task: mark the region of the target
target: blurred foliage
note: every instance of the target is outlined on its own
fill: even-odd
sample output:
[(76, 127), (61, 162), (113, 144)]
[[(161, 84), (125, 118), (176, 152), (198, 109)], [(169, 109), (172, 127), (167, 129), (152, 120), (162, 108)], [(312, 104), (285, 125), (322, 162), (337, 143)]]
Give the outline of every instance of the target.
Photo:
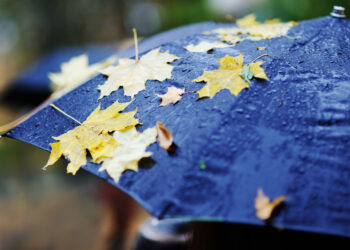
[(0, 19), (7, 20), (14, 22), (19, 31), (20, 37), (19, 42), (22, 47), (42, 50), (62, 44), (80, 44), (87, 41), (92, 42), (101, 42), (107, 40), (118, 39), (120, 35), (119, 30), (121, 30), (123, 24), (122, 19), (123, 1), (98, 0), (77, 0), (73, 1), (65, 0), (54, 1), (40, 0), (18, 0), (14, 1), (8, 0), (0, 0)]
[[(114, 41), (130, 35), (130, 31), (133, 26), (140, 29), (140, 34), (147, 36), (151, 34), (185, 24), (209, 20), (220, 21), (225, 21), (225, 14), (232, 14), (239, 17), (244, 14), (238, 9), (233, 13), (216, 13), (210, 6), (209, 2), (214, 2), (210, 0), (118, 0), (57, 0), (53, 1), (41, 0), (0, 0), (0, 26), (6, 22), (6, 27), (13, 30), (7, 32), (8, 36), (15, 33), (13, 40), (22, 50), (33, 50), (39, 53), (60, 45), (106, 42)], [(335, 4), (350, 8), (350, 0), (325, 0), (321, 1), (315, 0), (256, 0), (255, 6), (251, 7), (249, 12), (256, 12), (259, 18), (264, 19), (268, 17), (279, 17), (285, 20), (302, 20), (327, 15)], [(228, 4), (232, 1), (236, 2), (239, 0), (226, 0)], [(220, 0), (217, 4), (224, 1)]]
[(260, 19), (260, 20), (264, 20), (268, 18), (280, 18), (285, 21), (293, 20), (298, 21), (310, 19), (329, 15), (332, 10), (334, 5), (339, 5), (345, 7), (347, 14), (350, 9), (350, 1), (348, 0), (290, 0), (266, 0), (263, 4), (259, 5), (259, 8), (253, 8), (252, 11), (256, 13)]
[[(133, 8), (138, 5), (147, 3), (155, 8), (159, 15), (160, 23), (157, 30), (152, 30), (153, 33), (180, 25), (212, 19), (212, 14), (207, 7), (206, 0), (196, 0), (188, 1), (184, 0), (156, 1), (118, 0), (77, 0), (73, 1), (65, 0), (54, 1), (40, 0), (0, 0), (0, 20), (9, 20), (14, 23), (18, 30), (20, 46), (33, 49), (44, 50), (63, 44), (75, 44), (103, 42), (116, 40), (127, 35), (131, 29), (128, 15), (133, 12)], [(145, 15), (145, 8), (140, 15), (132, 17), (135, 19), (142, 18), (142, 14)]]
[(161, 18), (162, 16), (162, 29), (165, 30), (175, 27), (187, 24), (211, 20), (219, 21), (220, 20), (224, 20), (224, 16), (221, 17), (219, 14), (215, 13), (210, 9), (206, 0), (194, 0), (190, 1), (186, 0), (174, 0), (170, 1), (157, 1), (163, 4), (162, 9)]

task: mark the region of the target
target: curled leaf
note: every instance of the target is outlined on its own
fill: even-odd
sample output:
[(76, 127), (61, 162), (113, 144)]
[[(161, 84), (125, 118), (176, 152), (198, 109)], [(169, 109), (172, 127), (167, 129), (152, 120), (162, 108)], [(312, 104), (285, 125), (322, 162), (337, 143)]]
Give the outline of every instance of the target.
[(246, 81), (250, 84), (250, 80), (253, 78), (254, 74), (254, 73), (250, 71), (250, 64), (248, 64), (244, 66), (241, 71), (240, 76)]
[(281, 196), (277, 198), (271, 203), (269, 197), (266, 196), (261, 188), (259, 188), (258, 191), (257, 196), (254, 203), (255, 205), (257, 218), (261, 219), (262, 220), (268, 220), (271, 216), (275, 208), (280, 205), (283, 201), (285, 201), (287, 197), (285, 196)]
[(173, 137), (170, 131), (165, 128), (162, 122), (158, 121), (157, 120), (156, 128), (157, 130), (158, 142), (161, 148), (166, 149), (164, 150), (170, 151), (173, 143)]

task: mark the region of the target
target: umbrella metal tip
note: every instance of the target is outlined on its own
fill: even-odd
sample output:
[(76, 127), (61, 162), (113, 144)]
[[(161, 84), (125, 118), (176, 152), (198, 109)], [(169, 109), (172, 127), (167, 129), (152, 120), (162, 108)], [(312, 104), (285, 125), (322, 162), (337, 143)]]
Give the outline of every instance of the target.
[(345, 12), (345, 8), (341, 6), (333, 6), (333, 11), (329, 14), (333, 17), (340, 18), (344, 18), (346, 17)]

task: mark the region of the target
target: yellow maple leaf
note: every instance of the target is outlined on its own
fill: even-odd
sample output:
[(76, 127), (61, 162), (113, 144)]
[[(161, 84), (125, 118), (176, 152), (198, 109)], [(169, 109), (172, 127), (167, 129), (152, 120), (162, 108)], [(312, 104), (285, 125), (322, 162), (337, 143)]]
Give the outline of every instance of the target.
[(108, 76), (108, 80), (97, 88), (101, 91), (100, 98), (109, 95), (120, 87), (124, 87), (124, 94), (132, 97), (145, 88), (145, 84), (147, 80), (155, 80), (162, 81), (166, 79), (170, 79), (173, 66), (168, 64), (180, 58), (167, 52), (160, 52), (160, 47), (149, 52), (142, 56), (139, 60), (135, 60), (126, 58), (120, 59), (117, 66), (111, 66), (101, 71), (102, 74)]
[(248, 39), (254, 40), (269, 39), (270, 39), (282, 36), (287, 36), (289, 29), (296, 25), (295, 24), (291, 22), (287, 23), (279, 23), (267, 24), (263, 24), (256, 26), (245, 27), (244, 29), (244, 33), (249, 35)]
[(101, 163), (105, 158), (112, 157), (114, 149), (118, 146), (118, 142), (108, 133), (117, 130), (122, 131), (128, 128), (133, 127), (139, 123), (138, 119), (134, 118), (137, 109), (130, 112), (120, 113), (131, 102), (125, 103), (116, 102), (104, 110), (100, 110), (100, 105), (95, 109), (83, 123), (71, 130), (59, 136), (52, 138), (58, 141), (50, 144), (52, 149), (48, 162), (44, 167), (44, 170), (49, 166), (54, 164), (63, 154), (70, 162), (67, 167), (67, 172), (74, 174), (79, 170), (81, 166), (86, 165), (86, 149), (90, 152), (92, 159), (91, 161), (97, 163)]
[(242, 34), (247, 35), (246, 39), (254, 40), (269, 39), (270, 39), (282, 36), (287, 36), (290, 29), (291, 28), (296, 24), (292, 22), (288, 22), (290, 23), (280, 23), (266, 24), (262, 24), (254, 26), (238, 27), (237, 29), (236, 27), (232, 28), (222, 28), (214, 30), (213, 32), (218, 34), (220, 35), (225, 34), (238, 35)]
[(147, 129), (141, 133), (137, 132), (136, 127), (132, 127), (122, 132), (115, 131), (113, 137), (121, 144), (113, 151), (113, 158), (105, 159), (101, 166), (99, 170), (100, 171), (106, 170), (109, 175), (117, 182), (124, 171), (129, 170), (138, 171), (138, 162), (143, 158), (150, 157), (152, 154), (152, 152), (145, 151), (148, 146), (156, 141), (157, 132), (155, 127)]
[[(236, 23), (238, 26), (245, 27), (250, 26), (254, 26), (262, 24), (261, 22), (256, 21), (256, 15), (254, 14), (249, 14), (242, 18), (237, 20)], [(268, 24), (274, 24), (282, 22), (279, 20), (281, 19), (275, 18), (273, 19), (268, 19), (263, 23)]]
[(281, 203), (287, 199), (287, 197), (286, 196), (282, 196), (278, 197), (272, 202), (270, 202), (270, 199), (264, 193), (262, 189), (258, 189), (257, 197), (256, 198), (254, 202), (256, 210), (256, 215), (259, 219), (264, 220), (268, 220), (271, 216), (275, 208), (281, 204)]
[(102, 69), (108, 66), (114, 62), (114, 57), (109, 58), (102, 62), (89, 65), (88, 54), (83, 54), (76, 57), (71, 58), (68, 62), (62, 63), (61, 68), (61, 72), (55, 73), (49, 73), (48, 76), (50, 80), (50, 85), (53, 90), (56, 90), (53, 95), (54, 99), (59, 97), (85, 82), (90, 78), (97, 73)]
[(191, 44), (187, 46), (183, 47), (187, 50), (191, 52), (206, 52), (212, 49), (217, 48), (222, 48), (231, 47), (233, 46), (219, 41), (211, 42), (206, 41), (202, 41), (196, 45)]
[(253, 14), (251, 14), (246, 16), (241, 19), (238, 19), (236, 23), (240, 27), (226, 28), (221, 28), (213, 30), (212, 33), (217, 33), (221, 37), (232, 35), (232, 36), (241, 35), (246, 35), (246, 39), (255, 40), (270, 39), (282, 36), (287, 36), (288, 32), (289, 32), (290, 28), (297, 25), (297, 23), (292, 21), (285, 23), (281, 23), (279, 19), (270, 19), (265, 21), (265, 23), (261, 23), (256, 21), (256, 16)]
[[(202, 89), (198, 91), (199, 98), (208, 97), (212, 98), (215, 94), (224, 89), (228, 89), (233, 95), (237, 95), (244, 89), (249, 87), (249, 78), (248, 80), (241, 76), (243, 65), (243, 56), (241, 53), (238, 57), (234, 57), (227, 55), (223, 58), (219, 58), (220, 66), (218, 69), (210, 71), (204, 71), (201, 76), (192, 81), (199, 82), (205, 81), (207, 83)], [(259, 61), (244, 65), (250, 67), (249, 71), (252, 77), (263, 79), (268, 79), (261, 65), (263, 62)]]
[(160, 106), (165, 106), (171, 104), (175, 104), (181, 99), (183, 94), (185, 93), (185, 89), (181, 89), (171, 86), (173, 87), (168, 87), (168, 92), (162, 95), (156, 95), (159, 96), (162, 100)]

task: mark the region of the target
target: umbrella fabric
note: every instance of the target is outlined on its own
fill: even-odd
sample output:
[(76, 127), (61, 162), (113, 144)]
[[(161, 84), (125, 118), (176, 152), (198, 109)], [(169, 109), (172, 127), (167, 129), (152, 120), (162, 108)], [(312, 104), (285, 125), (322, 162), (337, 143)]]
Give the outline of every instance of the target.
[[(117, 186), (132, 196), (152, 214), (158, 218), (178, 217), (264, 225), (255, 215), (254, 200), (259, 187), (271, 198), (284, 194), (289, 198), (274, 219), (276, 225), (285, 228), (346, 236), (350, 236), (350, 77), (349, 64), (350, 24), (348, 20), (326, 17), (299, 23), (288, 32), (290, 37), (301, 36), (297, 40), (285, 37), (256, 41), (246, 40), (231, 48), (214, 49), (212, 53), (191, 53), (182, 47), (205, 40), (216, 40), (215, 36), (198, 33), (161, 45), (161, 51), (168, 51), (182, 58), (170, 64), (175, 66), (171, 78), (162, 82), (146, 81), (146, 90), (139, 92), (127, 111), (138, 108), (137, 116), (143, 124), (139, 130), (151, 127), (159, 120), (172, 132), (177, 148), (174, 154), (169, 154), (154, 143), (148, 148), (153, 154), (154, 165), (140, 168), (139, 172), (126, 171), (116, 184), (105, 172), (98, 172), (98, 166), (89, 162), (83, 168)], [(236, 98), (226, 90), (221, 91), (212, 98), (197, 99), (197, 94), (185, 94), (177, 104), (159, 107), (160, 99), (156, 94), (165, 94), (167, 87), (174, 86), (190, 91), (202, 89), (203, 84), (191, 82), (205, 71), (219, 68), (218, 59), (227, 55), (236, 56), (242, 53), (246, 64), (263, 53), (255, 48), (259, 46), (265, 47), (269, 56), (261, 59), (265, 62), (262, 66), (270, 80), (266, 81), (253, 80), (249, 89), (243, 90)], [(75, 123), (50, 107), (45, 107), (5, 135), (24, 141), (49, 151), (52, 136), (57, 136), (75, 127)], [(106, 77), (99, 75), (54, 102), (60, 108), (82, 122), (98, 105), (99, 92), (95, 89), (105, 81)], [(131, 99), (123, 95), (123, 88), (102, 99), (102, 108), (106, 108), (116, 100), (122, 103)], [(205, 163), (206, 169), (200, 168), (200, 160)], [(228, 27), (225, 23), (216, 25)]]

